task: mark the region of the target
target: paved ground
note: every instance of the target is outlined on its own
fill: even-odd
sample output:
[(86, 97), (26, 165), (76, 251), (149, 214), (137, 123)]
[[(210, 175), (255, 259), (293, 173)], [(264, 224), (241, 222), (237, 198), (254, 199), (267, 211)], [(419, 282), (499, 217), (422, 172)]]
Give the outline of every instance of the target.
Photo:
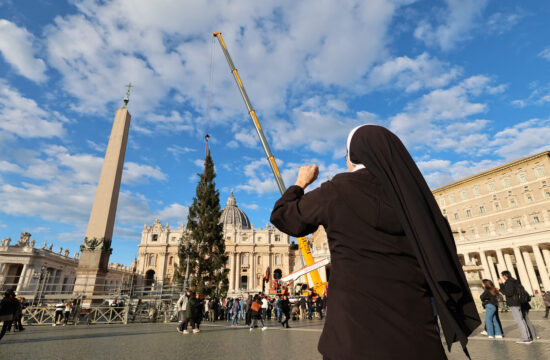
[[(244, 359), (281, 360), (294, 359), (305, 360), (322, 358), (316, 349), (323, 323), (317, 320), (309, 321), (291, 322), (292, 329), (284, 330), (275, 322), (268, 322), (269, 329), (263, 332), (258, 329), (250, 333), (247, 327), (231, 328), (224, 322), (203, 324), (201, 333), (197, 334), (182, 335), (175, 330), (175, 324), (87, 325), (62, 327), (40, 326), (28, 327), (23, 333), (8, 333), (0, 343), (0, 359), (130, 359), (176, 359), (180, 358), (196, 360), (211, 359)], [(542, 339), (530, 345), (516, 344), (519, 333), (509, 313), (501, 315), (506, 337), (501, 341), (490, 340), (479, 334), (479, 328), (471, 338), (469, 347), (473, 359), (526, 360), (550, 359), (550, 321), (541, 319), (542, 313), (531, 313), (531, 317)], [(459, 345), (454, 347), (449, 359), (465, 359)]]

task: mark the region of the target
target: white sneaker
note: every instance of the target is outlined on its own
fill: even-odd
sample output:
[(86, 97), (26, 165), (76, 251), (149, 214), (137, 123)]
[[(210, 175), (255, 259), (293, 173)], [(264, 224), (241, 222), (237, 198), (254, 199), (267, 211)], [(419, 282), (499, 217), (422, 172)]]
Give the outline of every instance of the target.
[(52, 324), (53, 327), (57, 326), (56, 325), (56, 323)]
[(488, 335), (487, 331), (484, 330), (479, 333), (482, 335)]
[(187, 330), (185, 330), (181, 333), (185, 334), (189, 334), (189, 331)]
[(250, 328), (249, 331), (252, 332), (253, 330), (253, 328)]
[(497, 339), (501, 339), (504, 337), (501, 335), (496, 335), (495, 338)]
[(493, 339), (496, 337), (492, 336), (488, 336), (489, 339)]
[(266, 326), (262, 327), (261, 331), (262, 330), (263, 331), (267, 330), (267, 328)]

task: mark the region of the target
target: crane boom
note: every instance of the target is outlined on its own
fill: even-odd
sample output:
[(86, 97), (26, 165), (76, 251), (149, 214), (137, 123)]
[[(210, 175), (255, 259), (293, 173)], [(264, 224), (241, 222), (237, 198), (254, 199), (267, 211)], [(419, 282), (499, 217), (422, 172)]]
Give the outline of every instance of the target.
[[(228, 51), (225, 43), (220, 32), (214, 32), (213, 36), (217, 38), (242, 97), (245, 103), (248, 112), (251, 118), (263, 148), (281, 194), (287, 191), (274, 157), (259, 122), (255, 111), (253, 108), (247, 93), (241, 80), (237, 70)], [(314, 265), (314, 259), (310, 249), (308, 241), (305, 237), (300, 237), (298, 240), (298, 245), (306, 266)], [(313, 288), (317, 294), (323, 294), (324, 286), (318, 271), (315, 270), (309, 273), (313, 282)]]

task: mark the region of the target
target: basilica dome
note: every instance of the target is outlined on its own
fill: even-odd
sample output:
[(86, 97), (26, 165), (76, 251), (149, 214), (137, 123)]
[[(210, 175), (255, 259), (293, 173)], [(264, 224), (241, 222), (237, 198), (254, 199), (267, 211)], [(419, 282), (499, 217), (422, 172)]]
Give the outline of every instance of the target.
[(246, 214), (240, 209), (237, 207), (236, 200), (232, 192), (227, 202), (226, 206), (222, 211), (220, 221), (224, 226), (224, 228), (230, 225), (240, 229), (251, 229), (250, 221)]

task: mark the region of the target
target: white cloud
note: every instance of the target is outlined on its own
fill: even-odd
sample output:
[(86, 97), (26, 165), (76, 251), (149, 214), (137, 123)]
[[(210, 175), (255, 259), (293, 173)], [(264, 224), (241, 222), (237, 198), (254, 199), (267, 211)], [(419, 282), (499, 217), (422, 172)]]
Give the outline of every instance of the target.
[(157, 166), (154, 167), (149, 165), (139, 164), (132, 162), (125, 162), (124, 167), (122, 179), (123, 183), (132, 183), (145, 182), (151, 179), (162, 181), (167, 179), (167, 175)]
[(550, 46), (548, 46), (540, 52), (539, 52), (538, 56), (546, 60), (550, 61)]
[(412, 92), (427, 88), (438, 88), (446, 86), (462, 72), (460, 68), (456, 67), (452, 67), (448, 64), (432, 58), (426, 53), (422, 53), (413, 59), (406, 56), (393, 58), (380, 65), (374, 67), (369, 74), (367, 80), (368, 86), (374, 90), (378, 90), (391, 87), (394, 88), (403, 89), (407, 92)]
[(501, 35), (506, 32), (510, 30), (522, 20), (525, 16), (524, 12), (520, 9), (516, 9), (514, 13), (507, 13), (497, 12), (493, 14), (488, 18), (487, 23), (487, 27), (490, 33)]
[[(439, 150), (448, 149), (460, 152), (474, 152), (483, 147), (487, 138), (482, 132), (490, 121), (480, 119), (476, 120), (467, 120), (468, 117), (486, 112), (488, 109), (485, 103), (473, 102), (472, 99), (483, 94), (492, 94), (504, 90), (499, 86), (492, 86), (490, 78), (483, 76), (472, 76), (447, 89), (437, 89), (408, 104), (404, 111), (392, 117), (390, 127), (408, 146), (428, 146)], [(426, 139), (431, 139), (427, 143)]]
[(496, 154), (507, 160), (513, 160), (522, 157), (535, 154), (541, 152), (550, 150), (550, 119), (533, 119), (519, 123), (511, 127), (505, 129), (495, 134), (490, 144)]
[(197, 150), (188, 147), (184, 147), (177, 145), (170, 145), (166, 150), (171, 153), (176, 160), (179, 160), (181, 156), (182, 156), (188, 153), (196, 151)]
[(445, 0), (447, 7), (444, 9), (438, 9), (433, 12), (434, 21), (422, 20), (414, 32), (415, 37), (429, 45), (435, 45), (446, 51), (453, 49), (457, 44), (470, 38), (470, 33), (478, 24), (481, 18), (482, 13), (488, 4), (488, 0)]
[(65, 131), (63, 127), (63, 122), (69, 121), (58, 113), (42, 109), (34, 100), (25, 97), (16, 90), (7, 84), (4, 80), (0, 79), (0, 129), (4, 132), (11, 133), (22, 138), (45, 138), (60, 137), (64, 135)]
[(156, 218), (161, 219), (165, 221), (171, 222), (175, 224), (186, 223), (189, 210), (189, 207), (176, 203), (172, 203), (159, 211), (155, 214)]
[(446, 160), (432, 159), (433, 160), (423, 161), (417, 163), (431, 189), (433, 189), (475, 174), (500, 165), (503, 162), (496, 160), (491, 160), (487, 159), (479, 161), (462, 160), (455, 162), (451, 162)]
[(99, 144), (91, 140), (86, 140), (86, 142), (90, 148), (98, 152), (103, 153), (105, 152), (107, 145), (105, 144)]
[(45, 74), (46, 66), (43, 60), (35, 57), (33, 48), (34, 36), (24, 28), (19, 27), (13, 23), (4, 19), (0, 19), (0, 51), (8, 63), (15, 68), (18, 73), (27, 78), (36, 82), (41, 82), (47, 79)]
[(534, 82), (530, 84), (531, 92), (527, 98), (523, 99), (516, 99), (511, 101), (512, 105), (516, 106), (520, 108), (523, 108), (529, 105), (544, 105), (550, 102), (550, 84), (542, 85), (538, 84), (538, 82)]

